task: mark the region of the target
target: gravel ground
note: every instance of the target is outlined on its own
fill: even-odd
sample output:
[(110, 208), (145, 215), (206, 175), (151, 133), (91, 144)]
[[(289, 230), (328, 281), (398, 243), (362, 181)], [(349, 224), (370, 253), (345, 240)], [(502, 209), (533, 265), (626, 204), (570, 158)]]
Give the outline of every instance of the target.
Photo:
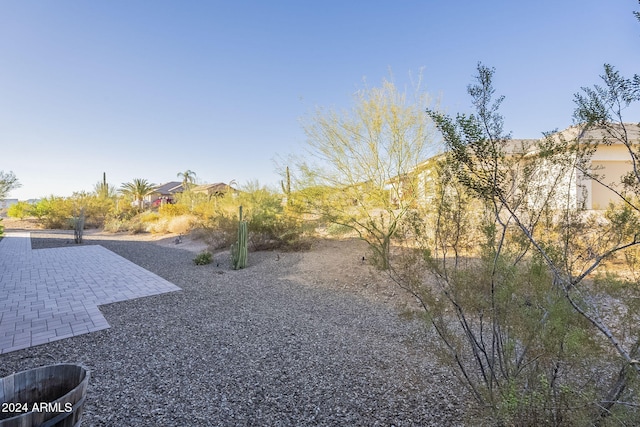
[[(196, 267), (192, 262), (195, 253), (143, 241), (87, 240), (101, 245), (180, 286), (183, 291), (112, 304), (99, 307), (112, 328), (0, 356), (0, 376), (50, 363), (78, 363), (90, 369), (91, 375), (82, 426), (300, 426), (304, 425), (387, 426), (464, 426), (465, 400), (452, 374), (438, 365), (429, 354), (429, 334), (419, 321), (402, 319), (389, 291), (385, 297), (371, 297), (385, 290), (372, 285), (370, 276), (353, 290), (333, 277), (323, 282), (322, 261), (315, 253), (250, 253), (250, 267), (239, 271), (230, 270), (226, 254), (217, 255), (213, 264)], [(66, 245), (69, 236), (39, 238), (35, 232), (32, 239), (33, 249)], [(345, 273), (345, 283), (355, 276), (353, 270)], [(314, 262), (321, 270), (307, 267)]]

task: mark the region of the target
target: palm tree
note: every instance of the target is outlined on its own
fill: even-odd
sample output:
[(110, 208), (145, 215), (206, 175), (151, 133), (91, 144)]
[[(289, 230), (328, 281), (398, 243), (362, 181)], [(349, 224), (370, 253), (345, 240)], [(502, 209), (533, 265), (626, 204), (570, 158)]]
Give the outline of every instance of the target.
[(131, 181), (133, 182), (123, 183), (120, 190), (123, 194), (131, 196), (135, 200), (138, 205), (138, 209), (142, 211), (143, 205), (144, 197), (154, 192), (155, 185), (150, 183), (145, 179), (136, 178)]
[(195, 181), (196, 173), (190, 170), (186, 170), (186, 171), (177, 173), (179, 174), (176, 175), (183, 178), (182, 182), (183, 190), (185, 191), (189, 190), (190, 186), (195, 183)]
[(233, 187), (233, 185), (238, 186), (237, 181), (234, 179), (232, 179), (227, 185), (227, 186), (226, 192), (229, 193), (233, 188), (235, 192), (235, 189)]

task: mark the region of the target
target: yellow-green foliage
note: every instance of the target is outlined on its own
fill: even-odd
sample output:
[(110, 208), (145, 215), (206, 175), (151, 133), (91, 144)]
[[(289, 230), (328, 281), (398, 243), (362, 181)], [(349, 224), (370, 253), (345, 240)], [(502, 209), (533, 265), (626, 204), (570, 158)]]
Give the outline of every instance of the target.
[[(208, 243), (214, 248), (228, 248), (235, 241), (238, 221), (238, 207), (242, 204), (244, 211), (244, 218), (248, 223), (250, 249), (257, 250), (284, 247), (299, 248), (304, 225), (292, 208), (284, 206), (282, 196), (253, 182), (243, 191), (209, 198), (205, 195), (187, 192), (178, 196), (176, 204), (167, 204), (160, 206), (157, 212), (149, 211), (132, 216), (125, 211), (109, 216), (104, 228), (109, 231), (147, 231), (155, 233), (186, 233), (195, 228), (199, 228), (201, 234), (206, 235)], [(124, 207), (129, 206), (127, 202), (121, 201), (120, 206)]]
[(214, 197), (210, 200), (206, 199), (194, 205), (192, 212), (199, 220), (191, 222), (192, 226), (198, 225), (207, 236), (208, 243), (214, 248), (228, 248), (236, 239), (238, 224), (238, 206), (243, 205), (243, 219), (248, 222), (249, 244), (251, 250), (261, 250), (279, 247), (297, 248), (300, 244), (300, 239), (303, 233), (303, 224), (291, 210), (282, 204), (282, 196), (253, 182), (245, 190), (236, 194), (228, 194), (222, 197)]
[(298, 191), (291, 194), (292, 199), (298, 198), (306, 212), (316, 215), (325, 222), (351, 227), (369, 246), (374, 264), (383, 269), (388, 269), (392, 240), (406, 213), (417, 206), (419, 193), (418, 182), (413, 175), (417, 167), (437, 145), (432, 130), (432, 124), (425, 112), (425, 107), (433, 103), (430, 96), (418, 86), (413, 86), (411, 93), (399, 90), (392, 82), (384, 81), (380, 87), (361, 90), (356, 93), (352, 107), (347, 110), (318, 109), (316, 113), (303, 123), (311, 159), (299, 159), (294, 170)]
[(39, 223), (45, 228), (66, 229), (71, 227), (70, 220), (74, 215), (78, 215), (82, 208), (84, 209), (85, 217), (85, 227), (91, 228), (103, 226), (106, 218), (111, 214), (115, 207), (115, 201), (110, 198), (101, 198), (92, 193), (78, 192), (69, 197), (65, 198), (56, 196), (45, 197), (31, 207), (28, 212), (32, 216), (36, 217)]
[(152, 223), (157, 221), (160, 219), (160, 215), (156, 212), (151, 211), (147, 211), (139, 214), (138, 217), (139, 220), (144, 223)]
[(55, 196), (50, 196), (42, 199), (36, 203), (31, 211), (32, 215), (37, 218), (38, 221), (44, 228), (65, 229), (70, 227), (69, 218), (71, 218), (73, 210), (73, 204), (71, 200)]
[(92, 228), (102, 227), (108, 215), (114, 211), (115, 207), (115, 200), (112, 198), (99, 196), (93, 193), (78, 192), (80, 193), (74, 193), (70, 199), (72, 203), (74, 212), (77, 213), (83, 208), (85, 213), (85, 227)]
[(248, 222), (249, 240), (252, 250), (272, 249), (278, 247), (288, 247), (297, 246), (303, 232), (303, 222), (289, 209), (283, 205), (281, 196), (264, 188), (259, 188), (240, 194), (237, 203), (243, 206), (243, 219)]
[(207, 220), (202, 223), (199, 234), (203, 235), (208, 244), (214, 249), (229, 248), (236, 239), (238, 222), (236, 217), (221, 212), (218, 214), (209, 216)]
[(8, 208), (7, 213), (8, 217), (23, 219), (31, 215), (32, 204), (23, 201), (19, 201), (19, 202), (12, 205)]
[(163, 217), (173, 217), (189, 213), (188, 207), (182, 204), (171, 204), (167, 203), (162, 205), (158, 209), (158, 214)]

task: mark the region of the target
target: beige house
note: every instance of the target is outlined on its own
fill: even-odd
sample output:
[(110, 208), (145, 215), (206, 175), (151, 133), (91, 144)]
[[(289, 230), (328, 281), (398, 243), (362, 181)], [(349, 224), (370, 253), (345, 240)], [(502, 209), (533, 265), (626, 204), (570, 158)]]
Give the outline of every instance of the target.
[[(555, 182), (560, 188), (559, 194), (568, 195), (568, 199), (563, 199), (562, 204), (569, 200), (569, 206), (574, 208), (581, 207), (591, 210), (606, 209), (611, 201), (620, 201), (615, 191), (623, 191), (622, 178), (633, 170), (632, 157), (627, 146), (620, 141), (610, 137), (602, 130), (591, 130), (583, 133), (579, 127), (573, 126), (550, 137), (572, 141), (579, 140), (585, 143), (597, 143), (597, 147), (591, 158), (590, 169), (584, 173), (576, 168), (561, 176), (553, 170), (554, 166), (550, 164), (546, 168), (543, 162), (531, 184), (543, 187)], [(429, 205), (434, 198), (437, 179), (436, 163), (443, 157), (441, 155), (429, 159), (416, 167), (410, 175), (416, 179), (412, 186), (418, 194), (418, 203), (424, 206)], [(620, 135), (625, 133), (636, 152), (640, 147), (640, 126), (636, 124), (626, 124), (623, 126), (613, 126), (611, 131)], [(536, 140), (509, 140), (508, 151), (527, 156), (536, 156)], [(399, 185), (399, 193), (402, 198), (402, 188), (407, 186)], [(607, 136), (608, 143), (601, 142)], [(596, 175), (598, 180), (591, 178)], [(409, 180), (406, 176), (403, 180)]]
[(165, 203), (175, 203), (175, 199), (176, 195), (183, 192), (183, 187), (181, 182), (173, 181), (167, 183), (158, 185), (154, 187), (154, 191), (148, 195), (144, 199), (145, 205), (158, 206)]
[[(618, 196), (603, 184), (610, 186), (616, 191), (621, 191), (623, 187), (621, 182), (623, 177), (633, 171), (632, 159), (635, 154), (630, 154), (630, 148), (618, 140), (611, 144), (600, 144), (591, 159), (591, 171), (601, 177), (602, 184), (594, 180), (586, 178), (582, 183), (586, 189), (586, 205), (588, 209), (605, 209), (610, 201), (617, 200)], [(636, 124), (625, 124), (625, 131), (635, 153), (640, 147), (640, 126)], [(584, 136), (596, 140), (601, 140), (605, 134), (593, 131)], [(564, 132), (578, 133), (575, 128), (571, 128)], [(620, 132), (624, 130), (620, 127), (616, 127), (615, 131)]]
[(209, 199), (217, 197), (224, 197), (228, 192), (234, 197), (239, 191), (227, 183), (215, 183), (213, 184), (204, 184), (194, 187), (191, 191), (198, 194), (205, 194)]
[[(569, 194), (572, 207), (582, 206), (586, 209), (593, 210), (602, 210), (607, 208), (610, 202), (619, 202), (620, 198), (615, 192), (623, 192), (622, 178), (633, 171), (631, 148), (635, 153), (640, 147), (640, 127), (636, 124), (624, 124), (624, 127), (619, 125), (613, 126), (607, 131), (600, 129), (583, 130), (576, 125), (552, 135), (553, 138), (562, 138), (567, 141), (579, 141), (585, 144), (593, 144), (596, 148), (590, 159), (589, 169), (585, 172), (575, 169), (560, 179), (564, 194)], [(624, 136), (631, 146), (627, 146), (616, 136)]]

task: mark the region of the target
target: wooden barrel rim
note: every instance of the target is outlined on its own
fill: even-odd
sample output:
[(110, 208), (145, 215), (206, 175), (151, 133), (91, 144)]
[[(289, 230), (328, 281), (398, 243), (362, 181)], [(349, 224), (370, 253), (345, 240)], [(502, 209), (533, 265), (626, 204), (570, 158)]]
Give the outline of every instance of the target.
[[(77, 370), (74, 375), (77, 373), (78, 378), (69, 385), (70, 389), (61, 396), (43, 400), (43, 403), (59, 404), (72, 403), (72, 409), (68, 412), (62, 412), (49, 419), (42, 419), (43, 416), (56, 414), (55, 412), (46, 412), (30, 411), (17, 414), (8, 418), (0, 419), (0, 426), (24, 425), (27, 420), (42, 427), (52, 427), (59, 423), (64, 422), (62, 425), (70, 425), (69, 422), (77, 422), (72, 426), (76, 427), (80, 425), (82, 414), (83, 405), (85, 400), (88, 382), (90, 377), (89, 370), (83, 366), (76, 364), (63, 363), (43, 366), (15, 373), (0, 379), (0, 393), (3, 402), (9, 401), (3, 389), (6, 385), (4, 381), (9, 380), (11, 393), (16, 394), (15, 378), (21, 378), (29, 375), (38, 376), (38, 371), (53, 371), (54, 378), (57, 370), (64, 372), (65, 369)], [(31, 389), (36, 390), (38, 386), (46, 386), (46, 384), (41, 384), (34, 382), (36, 386)], [(72, 416), (73, 420), (65, 420)], [(27, 390), (24, 387), (21, 391)], [(27, 403), (36, 403), (34, 402), (24, 402)]]

